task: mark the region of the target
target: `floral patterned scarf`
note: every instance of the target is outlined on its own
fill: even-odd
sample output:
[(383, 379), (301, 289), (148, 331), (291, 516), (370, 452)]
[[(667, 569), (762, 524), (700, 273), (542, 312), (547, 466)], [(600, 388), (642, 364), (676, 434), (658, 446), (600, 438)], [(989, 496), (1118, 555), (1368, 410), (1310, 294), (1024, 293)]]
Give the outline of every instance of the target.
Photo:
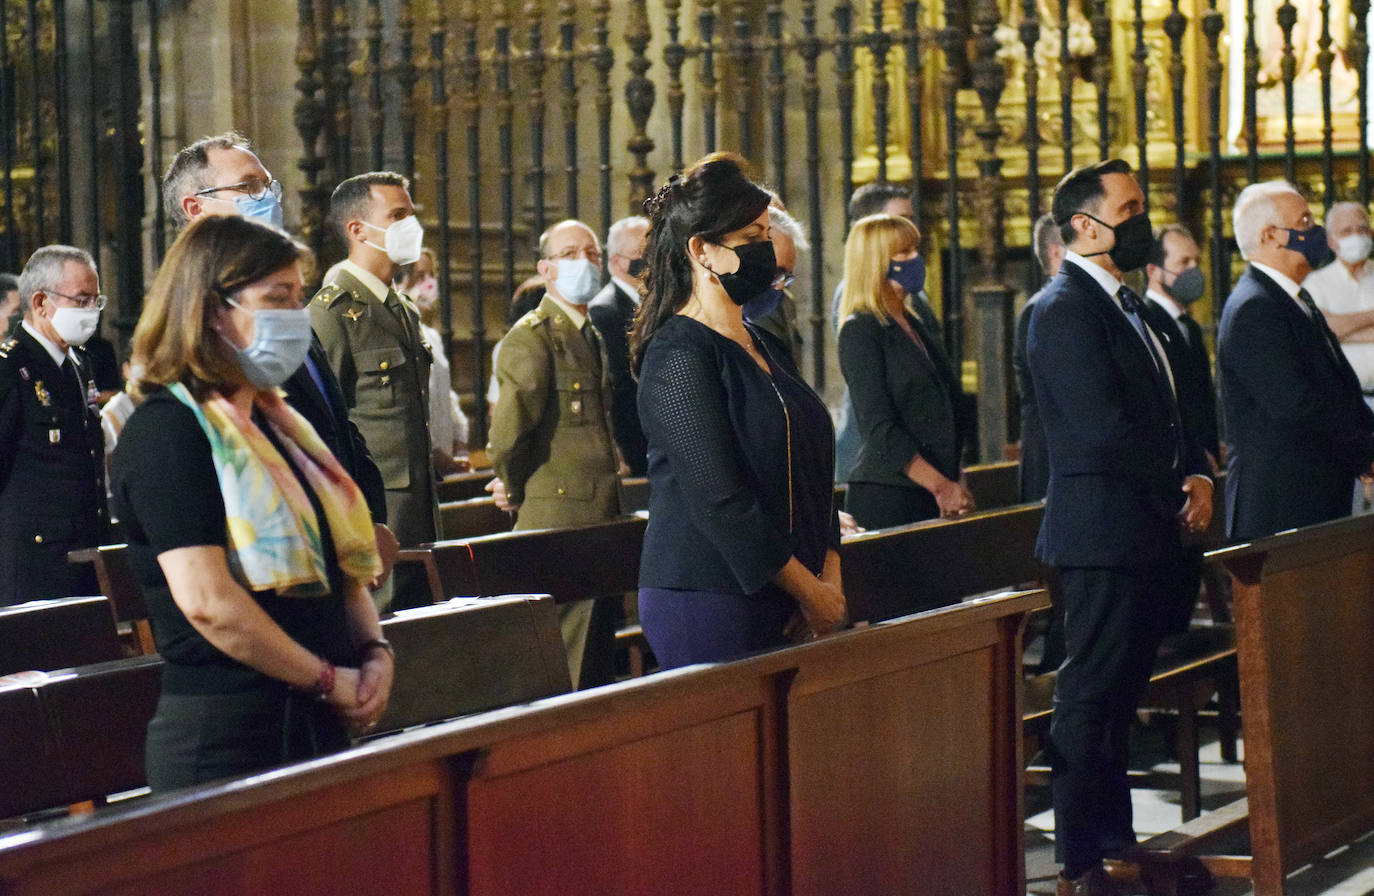
[[(210, 444), (227, 516), (230, 568), (252, 590), (273, 589), (284, 596), (319, 597), (329, 592), (318, 518), (300, 481), (263, 431), (228, 399), (216, 392), (204, 402), (196, 402), (183, 384), (169, 385), (169, 392), (193, 411)], [(253, 400), (314, 492), (325, 513), (341, 570), (356, 580), (369, 581), (382, 572), (370, 512), (359, 489), (307, 421), (287, 404), (276, 390), (259, 390)]]

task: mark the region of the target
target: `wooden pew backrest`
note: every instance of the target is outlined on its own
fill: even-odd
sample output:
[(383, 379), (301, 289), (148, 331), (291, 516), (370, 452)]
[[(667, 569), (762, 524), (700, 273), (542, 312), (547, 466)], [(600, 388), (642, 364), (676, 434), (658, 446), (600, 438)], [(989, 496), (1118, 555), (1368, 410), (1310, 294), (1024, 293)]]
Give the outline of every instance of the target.
[(394, 645), (396, 658), (394, 685), (388, 709), (376, 730), (386, 732), (565, 693), (572, 689), (554, 601), (548, 595), (515, 595), (491, 598), (459, 599), (431, 607), (404, 610), (383, 621), (384, 636)]
[(4, 768), (4, 785), (0, 787), (0, 819), (30, 813), (62, 804), (64, 795), (61, 789), (62, 775), (56, 746), (49, 734), (35, 689), (29, 686), (0, 684), (0, 768)]
[(1044, 571), (1034, 557), (1034, 547), (1043, 513), (1043, 504), (1027, 504), (1005, 509), (977, 513), (958, 520), (929, 522), (848, 537), (841, 546), (844, 589), (853, 620), (879, 621), (955, 603), (970, 596), (1043, 580)]
[(449, 475), (440, 480), (437, 485), (438, 500), (442, 503), (464, 500), (488, 496), (484, 487), (494, 476), (493, 470), (488, 469)]
[(493, 498), (484, 497), (444, 503), (440, 505), (442, 531), (445, 540), (463, 539), (509, 531), (514, 523), (513, 515), (497, 507)]
[(621, 505), (622, 513), (629, 514), (644, 510), (648, 510), (650, 498), (650, 487), (646, 477), (622, 477), (621, 482)]
[(1019, 463), (1015, 461), (976, 465), (965, 468), (964, 472), (967, 487), (971, 493), (979, 510), (990, 510), (1008, 507), (1020, 503)]
[(0, 675), (29, 670), (49, 671), (117, 659), (122, 655), (110, 601), (101, 595), (37, 601), (0, 608)]

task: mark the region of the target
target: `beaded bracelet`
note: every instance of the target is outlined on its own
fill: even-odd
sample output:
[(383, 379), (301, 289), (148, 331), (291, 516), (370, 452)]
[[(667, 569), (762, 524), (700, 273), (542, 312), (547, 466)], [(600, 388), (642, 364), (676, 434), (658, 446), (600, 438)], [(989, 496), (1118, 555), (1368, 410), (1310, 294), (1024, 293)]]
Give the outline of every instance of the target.
[(321, 665), (319, 675), (314, 684), (306, 692), (320, 700), (325, 700), (332, 692), (335, 686), (337, 672), (335, 666), (328, 659), (320, 658)]

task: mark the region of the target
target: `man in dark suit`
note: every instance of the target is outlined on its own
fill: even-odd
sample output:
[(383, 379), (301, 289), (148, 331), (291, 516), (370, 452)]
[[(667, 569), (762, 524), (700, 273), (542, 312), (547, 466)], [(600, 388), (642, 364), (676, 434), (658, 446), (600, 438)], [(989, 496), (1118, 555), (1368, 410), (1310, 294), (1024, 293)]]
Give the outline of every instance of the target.
[(1205, 292), (1206, 279), (1199, 265), (1200, 250), (1191, 233), (1182, 225), (1174, 224), (1161, 228), (1151, 248), (1147, 265), (1146, 318), (1164, 342), (1177, 388), (1179, 409), (1185, 428), (1209, 455), (1209, 462), (1214, 470), (1220, 457), (1216, 395), (1211, 362), (1202, 329), (1189, 310)]
[(611, 412), (614, 437), (630, 475), (643, 477), (647, 470), (647, 442), (641, 427), (636, 403), (637, 385), (631, 373), (627, 334), (640, 303), (639, 288), (643, 281), (643, 253), (649, 222), (641, 216), (631, 216), (615, 222), (609, 229), (606, 240), (607, 264), (611, 279), (588, 303), (588, 316), (597, 330), (605, 347), (611, 381)]
[[(1044, 295), (1044, 286), (1030, 297), (1016, 320), (1013, 350), (1013, 364), (1017, 379), (1020, 404), (1020, 450), (1018, 474), (1020, 498), (1022, 502), (1041, 501), (1046, 495), (1049, 473), (1043, 428), (1041, 424), (1026, 352), (1029, 323), (1035, 303)], [(1032, 235), (1034, 254), (1048, 282), (1059, 272), (1066, 249), (1052, 215), (1047, 213), (1035, 222)]]
[(1314, 222), (1306, 201), (1290, 183), (1270, 182), (1248, 186), (1238, 197), (1233, 215), (1237, 244), (1249, 264), (1227, 301), (1219, 329), (1218, 364), (1224, 413), (1228, 422), (1227, 524), (1230, 537), (1249, 539), (1349, 515), (1354, 477), (1370, 474), (1374, 455), (1374, 414), (1363, 400), (1360, 383), (1321, 313), (1301, 283), (1328, 253), (1325, 230)]
[[(201, 139), (179, 151), (162, 179), (163, 202), (171, 218), (182, 226), (207, 214), (246, 214), (279, 227), (281, 223), (280, 202), (270, 184), (275, 182), (244, 136), (231, 132)], [(307, 360), (283, 385), (288, 403), (309, 421), (362, 491), (373, 517), (385, 570), (389, 571), (396, 557), (397, 540), (387, 525), (385, 494), (381, 474), (357, 426), (350, 419), (343, 394), (319, 339), (313, 336)]]
[(1141, 299), (1122, 286), (1123, 273), (1144, 265), (1152, 240), (1142, 192), (1125, 161), (1110, 160), (1071, 171), (1057, 186), (1051, 211), (1067, 246), (1063, 267), (1035, 305), (1028, 335), (1028, 358), (1048, 448), (1050, 473), (1046, 510), (1036, 549), (1037, 558), (1060, 573), (1068, 655), (1057, 677), (1050, 745), (1057, 859), (1063, 863), (1058, 889), (1060, 896), (1094, 896), (1117, 893), (1101, 861), (1135, 844), (1127, 769), (1128, 731), (1163, 634), (1185, 616), (1193, 599), (1179, 587), (1183, 561), (1181, 527), (1201, 531), (1211, 519), (1212, 487), (1201, 448), (1187, 436), (1177, 413), (1172, 374), (1160, 340), (1139, 315)]

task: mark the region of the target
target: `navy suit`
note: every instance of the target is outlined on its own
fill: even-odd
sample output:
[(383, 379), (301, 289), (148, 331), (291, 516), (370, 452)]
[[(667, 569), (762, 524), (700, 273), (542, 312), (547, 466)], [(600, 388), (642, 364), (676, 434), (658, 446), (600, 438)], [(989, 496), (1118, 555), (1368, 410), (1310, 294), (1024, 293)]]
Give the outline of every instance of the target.
[(1060, 569), (1068, 656), (1057, 676), (1051, 738), (1057, 857), (1073, 876), (1134, 843), (1126, 762), (1130, 721), (1142, 696), (1162, 634), (1180, 625), (1196, 596), (1180, 586), (1186, 566), (1177, 514), (1185, 501), (1181, 489), (1186, 475), (1205, 473), (1205, 454), (1179, 425), (1168, 382), (1157, 370), (1144, 340), (1111, 296), (1084, 270), (1068, 259), (1034, 305), (1028, 333), (1028, 360), (1048, 450), (1050, 471), (1046, 510), (1035, 553), (1045, 564)]
[(1030, 298), (1016, 319), (1013, 347), (1013, 364), (1019, 389), (1020, 411), (1019, 495), (1022, 502), (1040, 501), (1045, 497), (1048, 485), (1049, 469), (1044, 433), (1036, 401), (1027, 355), (1027, 343), (1030, 320), (1036, 303), (1043, 295), (1043, 289)]
[(1359, 381), (1319, 313), (1315, 320), (1269, 276), (1251, 266), (1241, 277), (1226, 304), (1219, 331), (1218, 360), (1223, 406), (1228, 425), (1229, 466), (1225, 485), (1228, 534), (1234, 538), (1254, 538), (1349, 515), (1354, 476), (1369, 470), (1374, 457), (1374, 415), (1363, 400)]

